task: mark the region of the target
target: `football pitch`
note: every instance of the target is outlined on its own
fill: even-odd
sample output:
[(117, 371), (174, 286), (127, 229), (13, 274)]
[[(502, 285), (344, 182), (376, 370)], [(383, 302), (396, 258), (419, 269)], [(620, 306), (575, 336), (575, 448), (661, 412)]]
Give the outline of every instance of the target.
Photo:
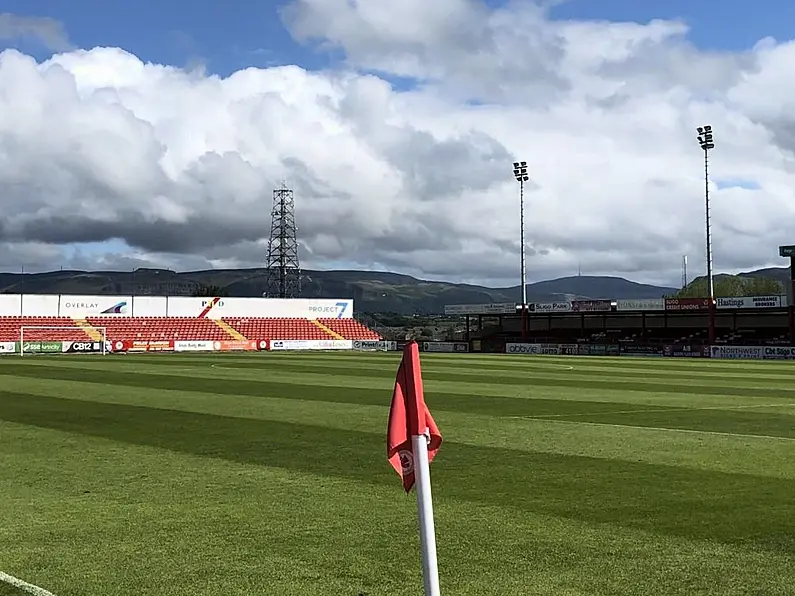
[[(415, 494), (407, 495), (386, 459), (386, 422), (399, 354), (272, 354), (9, 357), (0, 359), (0, 571), (63, 596), (194, 596), (199, 595), (420, 596), (422, 588)], [(431, 467), (442, 596), (792, 595), (795, 573), (795, 363), (589, 357), (422, 354), (426, 399), (445, 440)], [(20, 596), (27, 592), (0, 582), (0, 596)]]

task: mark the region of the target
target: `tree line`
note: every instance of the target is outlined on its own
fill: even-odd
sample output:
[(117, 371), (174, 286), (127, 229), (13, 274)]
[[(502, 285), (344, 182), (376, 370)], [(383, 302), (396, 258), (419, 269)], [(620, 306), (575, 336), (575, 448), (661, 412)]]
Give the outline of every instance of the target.
[[(781, 283), (773, 279), (765, 277), (745, 277), (722, 275), (714, 278), (714, 297), (741, 297), (782, 295), (786, 293)], [(668, 298), (685, 298), (708, 297), (709, 293), (707, 279), (702, 277), (695, 280)]]

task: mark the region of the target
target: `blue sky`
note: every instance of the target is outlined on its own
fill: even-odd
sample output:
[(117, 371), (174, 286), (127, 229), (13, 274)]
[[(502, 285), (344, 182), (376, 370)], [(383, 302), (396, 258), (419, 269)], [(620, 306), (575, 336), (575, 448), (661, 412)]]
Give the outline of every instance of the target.
[[(101, 46), (120, 47), (147, 61), (186, 67), (201, 65), (209, 72), (224, 76), (247, 67), (264, 67), (283, 64), (296, 64), (311, 70), (330, 67), (339, 57), (296, 43), (282, 24), (278, 9), (289, 0), (256, 2), (240, 0), (224, 3), (213, 0), (194, 0), (190, 3), (176, 0), (139, 0), (135, 2), (116, 0), (3, 0), (1, 11), (23, 16), (50, 17), (62, 23), (72, 44), (82, 48)], [(552, 5), (551, 18), (558, 19), (648, 22), (653, 19), (679, 19), (691, 26), (690, 41), (700, 48), (721, 51), (736, 51), (750, 48), (762, 38), (769, 37), (782, 41), (793, 37), (791, 23), (795, 22), (795, 3), (781, 0), (598, 0), (545, 0)], [(40, 59), (48, 57), (50, 51), (34, 39), (0, 40), (0, 47), (15, 47)], [(109, 250), (123, 252), (126, 247), (121, 240), (107, 243), (76, 246), (63, 252), (68, 256), (76, 252), (97, 253)], [(715, 183), (720, 187), (755, 188), (753, 181), (720, 180)], [(509, 0), (483, 0), (494, 7), (507, 4)]]
[[(79, 47), (120, 46), (145, 60), (182, 66), (204, 64), (208, 71), (224, 75), (244, 67), (291, 63), (314, 69), (328, 66), (334, 58), (295, 43), (281, 23), (278, 11), (283, 2), (240, 1), (225, 3), (214, 0), (195, 0), (189, 2), (153, 0), (139, 0), (135, 3), (114, 0), (4, 0), (2, 10), (20, 15), (53, 17), (63, 23), (72, 42)], [(781, 0), (595, 0), (564, 0), (552, 8), (552, 18), (646, 22), (654, 18), (682, 19), (692, 27), (691, 40), (700, 47), (708, 49), (735, 50), (747, 48), (763, 37), (770, 36), (782, 40), (792, 36), (791, 23), (795, 21), (795, 3)], [(12, 44), (39, 57), (46, 57), (46, 50), (23, 40)], [(504, 0), (486, 0), (491, 5), (505, 4)]]

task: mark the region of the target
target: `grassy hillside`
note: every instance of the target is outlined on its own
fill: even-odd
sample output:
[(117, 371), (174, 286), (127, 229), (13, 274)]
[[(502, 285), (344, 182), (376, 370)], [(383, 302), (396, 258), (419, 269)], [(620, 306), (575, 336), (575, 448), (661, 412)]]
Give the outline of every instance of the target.
[[(500, 288), (422, 280), (397, 273), (346, 270), (326, 271), (303, 271), (302, 285), (304, 297), (353, 297), (360, 312), (394, 312), (404, 314), (426, 314), (441, 313), (445, 304), (517, 302), (522, 298), (519, 286)], [(0, 273), (0, 293), (32, 293), (154, 295), (189, 295), (200, 285), (220, 286), (231, 296), (260, 296), (265, 288), (265, 269), (215, 270), (184, 272), (155, 269), (139, 269), (135, 271), (59, 271), (35, 274)], [(528, 284), (528, 300), (536, 302), (577, 299), (622, 298), (630, 299), (655, 298), (675, 293), (678, 289), (636, 283), (619, 277), (597, 276), (574, 276)], [(788, 269), (766, 269), (741, 275), (772, 277), (779, 280), (788, 280)]]

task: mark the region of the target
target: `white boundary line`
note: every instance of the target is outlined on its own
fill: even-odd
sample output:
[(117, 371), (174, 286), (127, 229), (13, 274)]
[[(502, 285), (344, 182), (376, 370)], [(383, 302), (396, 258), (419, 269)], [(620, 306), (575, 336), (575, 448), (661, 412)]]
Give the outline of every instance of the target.
[(0, 582), (3, 582), (20, 589), (35, 596), (55, 596), (54, 594), (42, 588), (0, 571)]
[[(664, 427), (645, 426), (627, 425), (603, 423), (562, 420), (549, 420), (547, 421), (563, 424), (572, 424), (598, 426), (616, 428), (621, 428), (669, 432), (689, 434), (695, 434), (741, 438), (774, 440), (788, 442), (795, 441), (795, 438), (769, 435), (765, 435), (738, 433), (733, 433), (714, 431), (709, 431), (690, 429), (680, 429)], [(534, 419), (538, 421), (544, 419)]]
[[(619, 414), (650, 413), (684, 412), (689, 411), (720, 410), (729, 411), (742, 409), (787, 407), (795, 407), (795, 402), (787, 403), (722, 406), (708, 406), (691, 408), (685, 407), (671, 407), (661, 406), (654, 408), (618, 410), (598, 412), (586, 412), (542, 415), (512, 416), (507, 418), (515, 419), (538, 420), (553, 420), (557, 418), (584, 416)], [(610, 402), (591, 402), (597, 404)]]

